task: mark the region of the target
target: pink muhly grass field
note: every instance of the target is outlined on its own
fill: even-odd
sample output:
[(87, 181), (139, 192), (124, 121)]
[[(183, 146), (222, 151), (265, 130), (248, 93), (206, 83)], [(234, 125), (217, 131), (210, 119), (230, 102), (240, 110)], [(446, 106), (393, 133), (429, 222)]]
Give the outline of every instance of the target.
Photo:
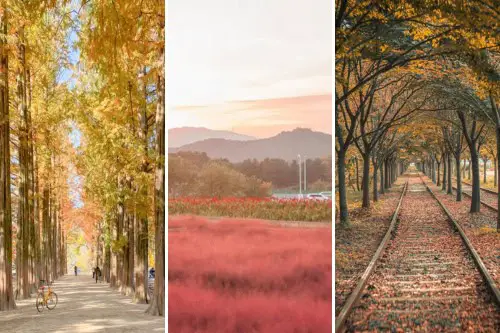
[(173, 332), (332, 332), (332, 265), (332, 238), (331, 227), (305, 228), (289, 228), (270, 224), (260, 221), (229, 219), (211, 222), (202, 218), (176, 217), (169, 219), (169, 262), (168, 267), (169, 289), (169, 310), (168, 329)]

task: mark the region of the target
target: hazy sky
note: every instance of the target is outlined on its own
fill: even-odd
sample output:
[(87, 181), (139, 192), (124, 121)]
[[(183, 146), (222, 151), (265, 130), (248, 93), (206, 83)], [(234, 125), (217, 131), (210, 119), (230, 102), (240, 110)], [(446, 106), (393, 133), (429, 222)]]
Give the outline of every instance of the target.
[(332, 18), (331, 1), (321, 0), (312, 1), (304, 0), (214, 0), (210, 1), (194, 0), (169, 0), (167, 27), (167, 128), (183, 126), (201, 126), (216, 129), (226, 129), (260, 137), (273, 135), (281, 131), (301, 126), (331, 133), (332, 113), (331, 109), (332, 69)]

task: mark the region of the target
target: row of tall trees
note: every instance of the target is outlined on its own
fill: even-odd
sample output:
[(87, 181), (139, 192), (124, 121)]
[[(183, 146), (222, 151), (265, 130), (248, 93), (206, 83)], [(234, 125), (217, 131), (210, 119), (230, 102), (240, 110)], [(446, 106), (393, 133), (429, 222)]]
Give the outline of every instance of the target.
[(82, 6), (81, 13), (75, 22), (78, 38), (77, 44), (81, 52), (78, 73), (79, 80), (74, 91), (74, 97), (78, 104), (73, 113), (75, 125), (82, 134), (82, 142), (77, 160), (77, 168), (83, 179), (83, 194), (99, 207), (99, 220), (95, 221), (96, 238), (96, 264), (103, 264), (105, 278), (112, 288), (116, 288), (140, 303), (146, 302), (147, 289), (148, 249), (155, 247), (154, 263), (156, 272), (153, 301), (147, 311), (154, 315), (164, 315), (165, 277), (164, 273), (165, 209), (164, 197), (165, 193), (165, 123), (164, 28), (164, 1), (119, 1), (87, 1)]
[[(428, 154), (422, 161), (422, 170), (428, 174), (434, 181), (450, 194), (453, 193), (453, 182), (456, 182), (456, 201), (462, 201), (462, 182), (467, 164), (469, 172), (469, 179), (472, 178), (472, 196), (470, 212), (474, 213), (479, 212), (481, 207), (480, 194), (480, 160), (483, 159), (483, 182), (486, 182), (487, 160), (493, 158), (495, 167), (498, 168), (497, 157), (497, 150), (500, 140), (493, 142), (492, 135), (497, 129), (495, 118), (495, 113), (498, 108), (493, 90), (485, 91), (482, 84), (491, 85), (487, 82), (479, 83), (478, 78), (470, 66), (464, 64), (460, 65), (455, 63), (455, 68), (460, 68), (459, 72), (448, 73), (445, 80), (435, 80), (429, 84), (427, 89), (431, 89), (439, 103), (446, 105), (446, 111), (439, 112), (433, 115), (437, 122), (435, 126), (438, 130), (434, 131), (434, 139), (430, 146), (435, 153)], [(489, 52), (488, 56), (498, 76), (500, 53)], [(495, 170), (494, 184), (498, 187), (498, 170)], [(443, 174), (441, 178), (440, 166), (443, 161)], [(500, 230), (500, 217), (497, 221), (497, 230)]]
[(63, 206), (67, 204), (67, 162), (71, 154), (71, 148), (67, 140), (68, 128), (63, 105), (68, 93), (67, 86), (58, 78), (65, 64), (64, 59), (58, 55), (67, 53), (66, 42), (69, 21), (66, 17), (68, 9), (64, 1), (47, 3), (42, 1), (2, 1), (0, 5), (0, 65), (1, 69), (0, 84), (0, 237), (0, 310), (15, 309), (15, 300), (29, 298), (37, 289), (41, 280), (51, 281), (66, 273), (66, 223), (63, 219)]
[[(347, 1), (336, 1), (335, 114), (336, 149), (340, 216), (341, 225), (348, 226), (349, 222), (345, 176), (346, 157), (355, 145), (363, 159), (363, 191), (368, 183), (369, 158), (377, 155), (376, 146), (388, 132), (396, 131), (408, 125), (408, 120), (418, 114), (455, 110), (464, 135), (464, 141), (460, 144), (453, 140), (457, 133), (446, 133), (446, 141), (443, 145), (452, 156), (460, 152), (464, 144), (469, 147), (471, 156), (477, 154), (477, 146), (481, 136), (480, 120), (487, 117), (500, 135), (500, 117), (498, 113), (498, 63), (496, 59), (499, 46), (497, 31), (499, 15), (495, 1), (458, 1), (436, 2), (421, 0), (398, 2)], [(363, 207), (369, 207), (369, 193), (363, 193)], [(400, 150), (412, 149), (425, 152), (411, 145)], [(473, 175), (477, 167), (474, 157), (472, 163)], [(467, 91), (456, 95), (463, 85)], [(465, 108), (458, 108), (459, 103), (466, 104)]]

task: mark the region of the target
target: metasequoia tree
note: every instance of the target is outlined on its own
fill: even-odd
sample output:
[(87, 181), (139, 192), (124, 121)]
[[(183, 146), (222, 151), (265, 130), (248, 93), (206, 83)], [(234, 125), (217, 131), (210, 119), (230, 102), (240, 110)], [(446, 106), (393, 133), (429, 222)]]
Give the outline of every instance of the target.
[[(65, 63), (58, 55), (66, 52), (67, 29), (68, 24), (66, 2), (20, 1), (8, 1), (1, 4), (1, 17), (0, 62), (2, 67), (1, 104), (1, 142), (0, 155), (3, 162), (0, 169), (0, 310), (7, 310), (15, 307), (12, 294), (19, 298), (27, 298), (36, 291), (40, 279), (57, 278), (64, 270), (60, 267), (64, 262), (65, 237), (56, 196), (50, 197), (50, 192), (45, 198), (49, 197), (44, 208), (46, 220), (42, 220), (42, 204), (40, 186), (50, 183), (54, 184), (52, 188), (62, 195), (66, 192), (55, 184), (65, 176), (58, 160), (64, 153), (63, 149), (51, 152), (51, 160), (52, 172), (45, 173), (49, 166), (41, 162), (46, 156), (47, 142), (41, 133), (47, 131), (63, 136), (55, 140), (57, 144), (47, 149), (56, 149), (64, 139), (64, 112), (47, 102), (56, 99), (60, 102), (64, 100), (65, 85), (57, 82), (58, 69)], [(12, 260), (16, 262), (16, 284), (13, 292)], [(16, 244), (15, 259), (12, 255), (12, 243)], [(11, 232), (13, 226), (16, 232), (15, 239)], [(46, 260), (51, 263), (48, 267), (42, 264)], [(58, 115), (57, 121), (49, 116)], [(11, 207), (15, 207), (15, 215), (11, 211)], [(47, 243), (42, 242), (47, 235)]]
[[(85, 157), (80, 161), (80, 169), (84, 176), (86, 193), (101, 206), (106, 217), (103, 229), (104, 234), (106, 258), (105, 266), (109, 268), (111, 286), (119, 288), (122, 293), (132, 296), (136, 302), (146, 302), (149, 234), (149, 221), (153, 219), (155, 233), (164, 233), (164, 203), (163, 199), (164, 187), (164, 147), (157, 141), (164, 138), (164, 76), (163, 72), (164, 16), (164, 2), (144, 1), (136, 3), (119, 4), (112, 1), (90, 1), (83, 9), (86, 18), (82, 23), (79, 45), (82, 51), (82, 64), (87, 72), (82, 74), (84, 78), (78, 89), (78, 98), (83, 108), (75, 116), (87, 139), (83, 148), (87, 152), (86, 156), (93, 154), (101, 157), (100, 161)], [(162, 267), (164, 260), (163, 246), (164, 236), (158, 234), (155, 240), (155, 265), (156, 273), (154, 293), (150, 312), (157, 315), (164, 315), (164, 276)], [(108, 171), (102, 174), (100, 165)]]
[(11, 191), (10, 180), (11, 176), (10, 167), (10, 126), (9, 103), (8, 68), (7, 33), (8, 25), (6, 7), (2, 4), (0, 15), (0, 30), (2, 34), (0, 38), (0, 65), (2, 69), (0, 79), (0, 311), (15, 309), (12, 280), (12, 232)]

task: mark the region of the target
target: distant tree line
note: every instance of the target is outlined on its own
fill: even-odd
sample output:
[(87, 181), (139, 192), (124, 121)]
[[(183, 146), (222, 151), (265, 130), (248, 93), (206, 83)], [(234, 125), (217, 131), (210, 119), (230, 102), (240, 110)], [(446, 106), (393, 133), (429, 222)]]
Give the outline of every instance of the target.
[[(258, 197), (271, 195), (271, 189), (288, 189), (293, 190), (298, 189), (299, 175), (299, 166), (296, 160), (289, 162), (282, 159), (268, 158), (261, 161), (250, 159), (237, 163), (232, 163), (226, 159), (210, 159), (206, 153), (194, 152), (180, 152), (169, 154), (168, 170), (169, 174), (169, 195), (174, 196), (196, 195), (201, 196), (253, 196)], [(316, 158), (307, 160), (307, 188), (312, 191), (320, 191), (331, 190), (332, 178), (332, 158)]]

